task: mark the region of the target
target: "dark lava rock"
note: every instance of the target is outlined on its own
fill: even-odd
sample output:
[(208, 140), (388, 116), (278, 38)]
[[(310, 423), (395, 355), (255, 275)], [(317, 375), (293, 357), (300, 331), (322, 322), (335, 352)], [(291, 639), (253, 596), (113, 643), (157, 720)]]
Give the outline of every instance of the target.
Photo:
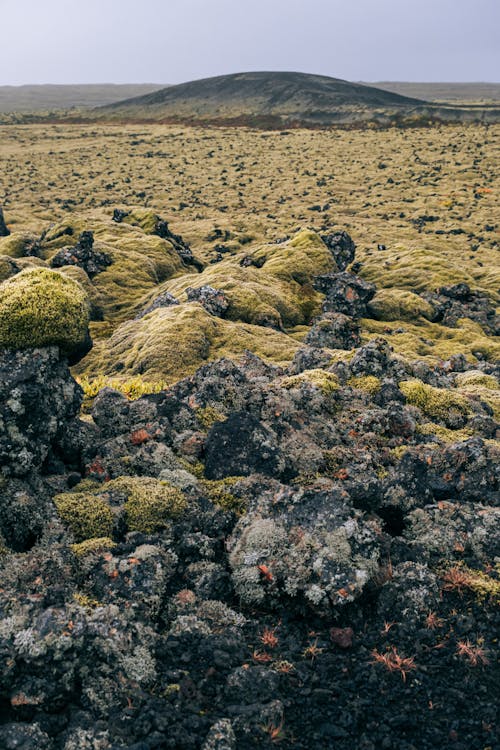
[(367, 305), (376, 293), (376, 286), (353, 274), (346, 272), (336, 273), (330, 273), (315, 277), (313, 285), (316, 290), (325, 294), (326, 298), (323, 303), (323, 312), (337, 312), (353, 317), (363, 317), (366, 313)]
[(472, 291), (466, 283), (462, 282), (451, 286), (438, 288), (435, 292), (425, 292), (420, 295), (434, 306), (435, 313), (434, 320), (450, 327), (455, 327), (459, 319), (466, 317), (476, 322), (484, 329), (487, 334), (500, 335), (500, 316), (496, 315), (496, 310), (486, 294), (478, 291)]
[(321, 237), (331, 252), (340, 271), (344, 271), (347, 266), (354, 260), (356, 246), (354, 242), (347, 232), (343, 231), (321, 235)]
[(102, 271), (112, 263), (110, 256), (106, 253), (95, 249), (93, 233), (89, 231), (85, 231), (81, 233), (77, 243), (74, 247), (63, 248), (51, 259), (51, 267), (56, 268), (62, 267), (68, 265), (74, 265), (83, 269), (91, 278)]
[(217, 290), (210, 286), (206, 285), (198, 288), (194, 288), (190, 287), (186, 289), (188, 301), (195, 301), (200, 303), (204, 308), (208, 312), (214, 316), (223, 317), (229, 306), (229, 303), (223, 290)]
[(161, 307), (166, 307), (180, 304), (178, 301), (170, 292), (166, 291), (155, 298), (154, 301), (143, 310), (139, 312), (135, 319), (139, 319), (143, 317), (154, 310)]
[(335, 349), (342, 349), (349, 350), (359, 346), (360, 342), (359, 327), (351, 318), (341, 313), (325, 313), (323, 316), (315, 321), (304, 342), (313, 347), (323, 347)]
[(60, 359), (59, 351), (56, 347), (15, 352), (3, 351), (0, 356), (0, 464), (3, 475), (25, 476), (40, 468), (56, 438), (67, 422), (76, 416), (83, 398), (82, 391), (70, 374), (67, 361)]
[(208, 479), (218, 479), (231, 476), (245, 476), (255, 473), (260, 473), (275, 477), (280, 474), (284, 466), (284, 462), (276, 443), (276, 437), (258, 419), (246, 412), (238, 412), (230, 415), (226, 421), (215, 424), (208, 433), (205, 450), (205, 474)]
[(174, 234), (169, 228), (168, 224), (165, 220), (158, 218), (155, 229), (155, 233), (160, 237), (169, 241), (173, 246), (175, 250), (183, 262), (188, 265), (194, 265), (198, 271), (203, 271), (203, 265), (199, 260), (195, 258), (191, 249), (181, 236)]
[(3, 211), (3, 210), (0, 206), (0, 237), (6, 236), (10, 236), (10, 232), (6, 225), (4, 218)]

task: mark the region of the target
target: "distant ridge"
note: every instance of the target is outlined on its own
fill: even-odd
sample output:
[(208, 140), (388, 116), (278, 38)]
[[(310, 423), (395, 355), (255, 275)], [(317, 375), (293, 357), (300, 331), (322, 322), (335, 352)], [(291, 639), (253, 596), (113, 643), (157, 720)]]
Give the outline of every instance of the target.
[(164, 84), (103, 84), (55, 84), (8, 86), (0, 86), (0, 113), (11, 113), (34, 112), (42, 110), (65, 110), (73, 108), (91, 108), (132, 97), (140, 96), (164, 87)]

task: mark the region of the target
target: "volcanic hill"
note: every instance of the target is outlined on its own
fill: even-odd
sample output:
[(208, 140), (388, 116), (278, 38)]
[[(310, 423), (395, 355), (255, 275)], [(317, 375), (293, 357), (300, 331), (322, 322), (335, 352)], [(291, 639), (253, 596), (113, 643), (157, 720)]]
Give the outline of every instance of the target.
[(188, 118), (208, 120), (219, 119), (225, 120), (249, 117), (255, 119), (264, 118), (292, 122), (326, 124), (349, 121), (355, 119), (371, 119), (375, 113), (393, 114), (403, 111), (407, 113), (422, 105), (422, 101), (372, 87), (326, 76), (292, 72), (245, 72), (193, 81), (169, 87), (141, 96), (108, 105), (102, 109), (124, 116), (146, 116), (152, 119)]

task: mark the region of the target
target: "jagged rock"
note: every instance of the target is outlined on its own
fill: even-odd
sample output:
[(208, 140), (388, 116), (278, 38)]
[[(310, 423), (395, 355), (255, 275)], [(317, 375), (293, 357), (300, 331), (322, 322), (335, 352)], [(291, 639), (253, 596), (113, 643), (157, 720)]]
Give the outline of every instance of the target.
[(10, 232), (6, 225), (4, 218), (3, 211), (3, 210), (0, 206), (0, 237), (10, 236)]
[(206, 461), (205, 466), (205, 476), (210, 479), (220, 479), (224, 477), (247, 475), (257, 472), (273, 476), (279, 475), (284, 467), (284, 461), (276, 444), (276, 437), (254, 417), (246, 412), (233, 413), (225, 422), (216, 423), (211, 429), (207, 438), (205, 452)]
[(107, 268), (113, 262), (107, 253), (95, 249), (93, 233), (90, 231), (85, 231), (80, 234), (77, 244), (73, 247), (63, 248), (51, 259), (51, 268), (58, 268), (69, 265), (74, 265), (83, 269), (88, 275), (91, 278)]
[(188, 287), (186, 290), (188, 301), (195, 301), (200, 303), (209, 313), (218, 317), (223, 317), (229, 306), (229, 303), (223, 290), (217, 290), (208, 285), (197, 288)]
[(179, 301), (170, 293), (167, 290), (155, 298), (153, 302), (141, 311), (135, 317), (136, 320), (140, 319), (149, 313), (156, 309), (160, 307), (168, 307), (174, 305), (178, 305)]
[(425, 292), (420, 295), (433, 306), (435, 313), (433, 320), (447, 326), (455, 327), (459, 319), (466, 317), (478, 323), (490, 335), (500, 335), (500, 316), (496, 315), (496, 310), (486, 294), (476, 291), (472, 291), (466, 283), (462, 282), (451, 286), (438, 288), (435, 292)]
[(351, 318), (341, 313), (325, 313), (322, 317), (316, 320), (306, 337), (305, 343), (314, 347), (323, 347), (335, 349), (344, 349), (349, 350), (359, 346), (360, 342), (359, 327)]
[(363, 317), (366, 313), (368, 304), (375, 294), (377, 288), (372, 284), (353, 274), (346, 272), (340, 273), (330, 273), (315, 277), (313, 285), (316, 290), (325, 294), (326, 298), (323, 303), (323, 312), (337, 312), (353, 317)]
[(7, 476), (25, 476), (40, 469), (52, 445), (67, 422), (76, 416), (83, 398), (82, 391), (70, 374), (66, 360), (61, 360), (57, 347), (14, 352), (0, 351), (0, 462), (2, 473)]
[(354, 260), (356, 246), (354, 242), (347, 232), (343, 231), (322, 235), (321, 238), (332, 253), (335, 259), (337, 266), (340, 271), (344, 271), (347, 266)]

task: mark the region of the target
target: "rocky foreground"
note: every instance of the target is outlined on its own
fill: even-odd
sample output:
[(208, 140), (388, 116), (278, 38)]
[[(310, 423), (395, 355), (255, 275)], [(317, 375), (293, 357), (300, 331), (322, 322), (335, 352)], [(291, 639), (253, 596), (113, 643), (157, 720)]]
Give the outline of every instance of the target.
[[(79, 413), (84, 394), (68, 369), (89, 351), (88, 312), (81, 285), (56, 269), (77, 264), (91, 277), (106, 268), (109, 259), (82, 235), (70, 254), (62, 249), (48, 267), (18, 269), (2, 286), (0, 310), (0, 584), (0, 747), (9, 750), (150, 750), (164, 748), (216, 750), (261, 747), (424, 750), (438, 748), (481, 750), (497, 747), (496, 706), (500, 676), (497, 662), (500, 588), (498, 362), (453, 355), (435, 364), (397, 356), (383, 337), (362, 343), (357, 321), (374, 301), (375, 287), (344, 269), (355, 255), (346, 237), (334, 244), (336, 268), (313, 278), (323, 308), (303, 341), (295, 343), (292, 363), (281, 368), (248, 351), (238, 360), (224, 358), (209, 363), (173, 385), (133, 401), (108, 386), (98, 392), (89, 415)], [(467, 316), (491, 339), (498, 323), (489, 302), (462, 284), (418, 300), (449, 326)], [(206, 285), (191, 288), (186, 307), (223, 323), (229, 303), (222, 290)], [(137, 321), (157, 320), (179, 302), (164, 296), (153, 308), (139, 311)], [(279, 325), (269, 308), (261, 322), (263, 332)], [(29, 325), (37, 319), (36, 347)], [(247, 262), (253, 269), (261, 256), (253, 254)]]

